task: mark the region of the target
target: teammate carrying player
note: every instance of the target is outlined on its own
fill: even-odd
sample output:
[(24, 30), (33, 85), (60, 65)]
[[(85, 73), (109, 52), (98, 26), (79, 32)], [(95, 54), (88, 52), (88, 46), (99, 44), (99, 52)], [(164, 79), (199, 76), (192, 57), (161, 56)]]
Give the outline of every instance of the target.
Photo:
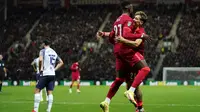
[[(133, 34), (132, 31), (135, 28), (131, 26), (135, 23), (133, 20), (130, 16), (133, 10), (132, 5), (128, 2), (123, 2), (121, 5), (123, 10), (123, 14), (116, 20), (113, 26), (113, 30), (110, 32), (104, 32), (100, 34), (97, 35), (102, 36), (109, 36), (109, 38), (110, 42), (114, 44), (114, 52), (116, 59), (116, 65), (117, 77), (113, 83), (112, 84), (105, 100), (105, 101), (100, 104), (100, 105), (104, 112), (109, 112), (109, 106), (111, 98), (113, 97), (119, 88), (122, 83), (123, 83), (126, 78), (126, 77), (130, 77), (130, 74), (132, 71), (131, 67), (127, 65), (125, 61), (121, 58), (120, 53), (123, 50), (120, 50), (122, 45), (121, 43), (116, 43), (116, 42), (114, 38), (116, 34), (116, 36), (120, 36), (122, 35), (128, 37), (130, 36), (134, 38), (135, 39), (148, 38), (148, 35), (144, 34), (145, 33)], [(102, 34), (104, 35), (101, 35)]]
[[(138, 45), (138, 47), (136, 48), (134, 48), (131, 46), (128, 45), (135, 45), (134, 43), (126, 39), (123, 39), (122, 36), (119, 35), (116, 40), (119, 42), (125, 43), (122, 48), (119, 54), (122, 59), (127, 63), (128, 63), (128, 67), (129, 66), (134, 70), (138, 71), (138, 72), (129, 90), (124, 93), (127, 98), (134, 104), (137, 105), (137, 103), (134, 98), (134, 93), (136, 90), (136, 89), (141, 83), (149, 73), (150, 71), (150, 69), (147, 64), (144, 58), (144, 39), (136, 39), (141, 43), (136, 45)], [(145, 23), (147, 19), (147, 15), (142, 11), (139, 11), (135, 13), (135, 19), (134, 17), (135, 25), (132, 26), (136, 28), (134, 33), (143, 32), (144, 32), (143, 24)], [(133, 40), (136, 40), (130, 36), (129, 37), (125, 37)]]
[[(55, 71), (62, 67), (64, 63), (63, 62), (62, 60), (52, 48), (50, 48), (50, 42), (47, 40), (46, 39), (43, 43), (44, 45), (44, 49), (41, 50), (39, 54), (40, 72), (40, 77), (35, 89), (34, 102), (34, 110), (33, 108), (32, 112), (38, 112), (38, 110), (40, 102), (40, 91), (44, 88), (46, 87), (48, 94), (48, 103), (47, 112), (50, 112), (52, 107), (53, 101), (53, 95), (52, 93), (54, 88), (55, 78)], [(56, 64), (56, 61), (58, 61), (58, 62), (57, 66)], [(56, 66), (56, 67), (55, 68), (55, 64)]]
[[(34, 59), (31, 64), (33, 67), (36, 73), (36, 83), (38, 81), (40, 76), (39, 67), (39, 57), (35, 59)], [(40, 98), (42, 102), (43, 100), (43, 93), (42, 95), (43, 91), (41, 89), (40, 94)], [(46, 101), (48, 101), (47, 93), (46, 88), (44, 89), (46, 97)]]
[(74, 82), (77, 82), (77, 92), (80, 93), (81, 92), (80, 89), (80, 73), (81, 67), (80, 69), (79, 64), (80, 63), (76, 62), (72, 64), (70, 70), (71, 68), (72, 73), (72, 77), (71, 75), (72, 80), (69, 91), (69, 93), (72, 93), (72, 89)]

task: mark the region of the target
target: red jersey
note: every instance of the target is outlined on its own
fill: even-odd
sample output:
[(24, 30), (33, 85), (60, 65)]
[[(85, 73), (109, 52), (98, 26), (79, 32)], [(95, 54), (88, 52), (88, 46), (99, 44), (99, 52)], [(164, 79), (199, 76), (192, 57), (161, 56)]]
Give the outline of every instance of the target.
[[(134, 51), (138, 51), (140, 54), (144, 56), (144, 39), (142, 42), (138, 47), (132, 48)], [(137, 34), (141, 34), (145, 33), (145, 31), (143, 27), (139, 27), (141, 28), (137, 28), (134, 33)]]
[(130, 21), (129, 25), (131, 23), (133, 23), (133, 19), (128, 15), (126, 14), (122, 14), (121, 16), (117, 18), (117, 19), (114, 23), (112, 29), (112, 31), (110, 33), (109, 39), (112, 44), (114, 44), (114, 53), (120, 52), (119, 51), (121, 43), (116, 43), (114, 39), (116, 35), (117, 36), (122, 36), (123, 34), (123, 25), (124, 27), (126, 23)]
[(122, 49), (125, 48), (121, 46), (125, 46), (121, 43), (116, 43), (114, 39), (116, 35), (117, 36), (122, 36), (127, 39), (131, 40), (132, 39), (136, 39), (141, 38), (142, 34), (133, 34), (133, 32), (127, 32), (126, 28), (131, 29), (135, 28), (134, 27), (134, 23), (135, 23), (133, 19), (128, 15), (126, 14), (122, 14), (121, 16), (117, 18), (117, 19), (114, 23), (112, 30), (110, 33), (109, 37), (109, 41), (113, 44), (114, 44), (114, 53), (117, 54), (127, 49)]
[[(142, 55), (144, 56), (144, 39), (141, 44), (137, 47), (133, 47), (123, 44), (121, 46), (120, 51), (120, 55), (132, 55), (137, 52), (138, 52)], [(138, 28), (134, 29), (133, 28), (132, 33), (137, 35), (137, 34), (141, 35), (141, 34), (145, 33), (144, 28), (142, 27)], [(137, 39), (133, 38), (128, 37), (129, 40), (135, 41)]]
[(71, 68), (72, 73), (72, 77), (76, 77), (80, 76), (79, 68), (80, 70), (79, 65), (76, 61), (75, 63), (72, 64), (70, 70)]

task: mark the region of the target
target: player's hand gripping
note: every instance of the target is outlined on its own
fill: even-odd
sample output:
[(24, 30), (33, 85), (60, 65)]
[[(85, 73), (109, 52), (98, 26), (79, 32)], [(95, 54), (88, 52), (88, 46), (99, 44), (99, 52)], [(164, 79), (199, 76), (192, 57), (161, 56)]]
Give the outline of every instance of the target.
[(115, 39), (116, 42), (124, 42), (126, 40), (121, 36), (116, 36)]
[(152, 41), (151, 37), (148, 35), (147, 34), (143, 34), (141, 38), (142, 39), (146, 40), (148, 43)]
[(106, 34), (104, 32), (100, 31), (98, 31), (96, 35), (97, 40), (98, 40), (104, 36)]

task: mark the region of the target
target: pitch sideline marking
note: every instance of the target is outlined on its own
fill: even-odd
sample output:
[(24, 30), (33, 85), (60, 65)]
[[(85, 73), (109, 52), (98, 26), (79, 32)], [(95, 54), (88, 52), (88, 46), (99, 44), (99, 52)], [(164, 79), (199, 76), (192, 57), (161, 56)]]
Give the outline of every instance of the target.
[[(200, 104), (144, 104), (147, 106), (169, 106), (180, 107), (178, 106), (185, 107), (200, 107)], [(63, 105), (67, 104), (70, 105), (85, 105), (83, 104), (88, 105), (99, 105), (99, 103), (95, 103), (85, 102), (54, 102), (54, 104), (58, 104)], [(32, 101), (0, 101), (0, 103), (6, 103), (19, 104), (23, 104), (27, 103), (31, 104), (35, 102)], [(112, 103), (112, 105), (130, 105), (132, 104), (122, 103)], [(40, 103), (44, 104), (47, 102), (44, 101)]]

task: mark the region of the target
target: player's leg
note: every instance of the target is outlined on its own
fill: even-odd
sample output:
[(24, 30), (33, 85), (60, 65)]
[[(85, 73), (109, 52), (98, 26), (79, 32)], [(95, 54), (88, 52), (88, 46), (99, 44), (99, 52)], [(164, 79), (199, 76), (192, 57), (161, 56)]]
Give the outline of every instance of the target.
[(122, 71), (118, 71), (117, 74), (117, 76), (113, 83), (112, 83), (108, 92), (107, 95), (106, 99), (102, 102), (101, 102), (100, 106), (104, 112), (109, 112), (109, 105), (112, 98), (113, 96), (114, 98), (114, 96), (123, 82), (124, 82), (124, 75), (123, 77), (124, 72)]
[(34, 108), (32, 112), (38, 112), (40, 101), (41, 100), (40, 97), (41, 99), (40, 92), (45, 86), (47, 81), (46, 77), (40, 77), (40, 78), (37, 82), (36, 89), (35, 87), (34, 101)]
[[(38, 73), (36, 73), (35, 78), (36, 78), (36, 82), (40, 81), (39, 80), (40, 74)], [(40, 92), (40, 101), (43, 101), (42, 89)]]
[(0, 80), (0, 93), (2, 89), (2, 82), (4, 82)]
[(116, 78), (110, 87), (109, 91), (107, 95), (107, 98), (112, 99), (112, 98), (116, 93), (123, 82), (125, 81), (124, 76), (125, 72), (123, 70), (119, 70), (118, 72), (117, 70), (117, 77)]
[(72, 79), (69, 90), (69, 93), (72, 93), (72, 88), (75, 81), (76, 80)]
[(143, 103), (142, 96), (142, 92), (139, 86), (138, 86), (135, 91), (135, 97), (137, 104), (136, 112), (144, 112)]
[(40, 98), (42, 102), (43, 100), (43, 91), (41, 89), (40, 94)]
[[(136, 112), (144, 112), (143, 106), (142, 93), (142, 92), (139, 86), (138, 86), (135, 91), (134, 97), (136, 102), (137, 102), (136, 108)], [(129, 90), (129, 88), (130, 88), (132, 84), (136, 73), (132, 72), (133, 73), (130, 73), (129, 78), (127, 74), (126, 81), (126, 89)], [(134, 108), (135, 110), (135, 105)]]
[(124, 81), (125, 79), (125, 75), (123, 74), (126, 74), (124, 69), (126, 68), (122, 60), (118, 58), (116, 58), (116, 73), (117, 71), (116, 76), (116, 78), (113, 83), (112, 83), (108, 92), (107, 95), (106, 99), (102, 102), (101, 101), (100, 106), (104, 112), (109, 112), (109, 105), (112, 98), (116, 93), (121, 85)]
[(80, 93), (81, 92), (80, 89), (80, 75), (77, 80), (77, 92)]
[(138, 70), (138, 72), (136, 76), (135, 77), (130, 89), (129, 90), (133, 92), (135, 91), (135, 90), (141, 83), (146, 77), (149, 73), (150, 71), (150, 69), (147, 64), (145, 60), (143, 60), (139, 61), (138, 63), (136, 63), (134, 67)]
[(137, 102), (135, 100), (133, 96), (135, 96), (134, 94), (136, 89), (145, 78), (148, 74), (150, 71), (150, 69), (147, 64), (146, 61), (145, 61), (143, 56), (142, 56), (139, 52), (135, 53), (131, 59), (131, 60), (126, 61), (132, 66), (132, 69), (138, 71), (137, 75), (135, 77), (131, 86), (128, 91), (127, 91), (124, 93), (127, 98), (128, 98), (130, 102), (134, 104), (136, 106), (137, 106)]
[(143, 81), (150, 71), (150, 69), (147, 64), (145, 60), (143, 60), (139, 61), (137, 64), (136, 63), (134, 67), (137, 68), (138, 72), (135, 78), (134, 79), (134, 80), (131, 86), (128, 91), (127, 91), (124, 93), (125, 95), (131, 102), (132, 103), (136, 106), (137, 106), (137, 102), (135, 100), (133, 96), (134, 96), (134, 93), (136, 89), (141, 83)]
[(0, 73), (0, 92), (2, 92), (2, 88), (4, 76), (3, 77), (2, 73)]
[(51, 110), (53, 103), (53, 94), (52, 93), (54, 88), (55, 82), (55, 77), (53, 76), (49, 76), (48, 79), (49, 81), (47, 87), (46, 86), (48, 93), (48, 103), (47, 112), (51, 112)]
[[(144, 112), (143, 106), (142, 93), (142, 92), (139, 86), (138, 86), (135, 91), (135, 97), (134, 95), (135, 100), (137, 103), (136, 108), (136, 112)], [(126, 78), (126, 88), (128, 91), (131, 86), (133, 81), (133, 79), (132, 78)], [(135, 109), (135, 106), (134, 107)]]
[[(41, 89), (40, 94), (40, 100), (43, 101), (43, 93)], [(36, 76), (36, 81), (38, 81), (40, 76), (41, 75), (37, 73)]]
[(48, 92), (46, 88), (42, 89), (44, 90), (46, 98), (46, 101), (48, 101)]

